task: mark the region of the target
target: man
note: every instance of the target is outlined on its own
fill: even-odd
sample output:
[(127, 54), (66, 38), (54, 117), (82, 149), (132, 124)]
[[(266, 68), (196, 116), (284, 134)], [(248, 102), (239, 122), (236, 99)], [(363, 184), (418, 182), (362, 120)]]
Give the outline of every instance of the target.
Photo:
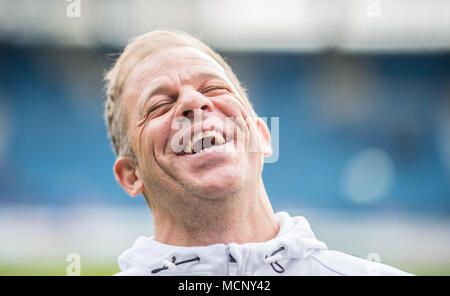
[(185, 33), (173, 31), (154, 31), (138, 37), (131, 41), (106, 76), (107, 96), (105, 115), (111, 141), (118, 157), (114, 165), (114, 173), (117, 181), (130, 196), (143, 194), (152, 212), (154, 221), (154, 237), (139, 237), (134, 246), (119, 257), (120, 275), (364, 275), (368, 274), (399, 275), (407, 274), (388, 266), (364, 260), (327, 249), (326, 245), (316, 239), (304, 217), (291, 217), (285, 212), (274, 214), (262, 180), (264, 157), (271, 155), (270, 134), (264, 121), (258, 118), (242, 86), (225, 61), (205, 44)]

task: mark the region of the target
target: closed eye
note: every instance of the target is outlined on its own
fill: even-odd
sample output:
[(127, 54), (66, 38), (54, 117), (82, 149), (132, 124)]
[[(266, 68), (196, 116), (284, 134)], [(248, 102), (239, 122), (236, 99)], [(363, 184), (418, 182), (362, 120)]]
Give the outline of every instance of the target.
[(146, 117), (151, 116), (149, 115), (157, 116), (161, 115), (168, 109), (164, 107), (167, 107), (173, 103), (172, 101), (162, 101), (152, 106), (147, 112)]
[(228, 93), (230, 92), (228, 88), (224, 86), (211, 86), (213, 87), (209, 87), (203, 90), (203, 94), (210, 96), (216, 96)]

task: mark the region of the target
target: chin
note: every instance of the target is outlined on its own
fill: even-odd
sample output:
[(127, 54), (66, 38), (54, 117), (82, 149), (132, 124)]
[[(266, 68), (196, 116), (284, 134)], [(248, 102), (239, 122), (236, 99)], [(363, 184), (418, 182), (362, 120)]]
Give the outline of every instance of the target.
[(226, 172), (222, 172), (212, 175), (213, 171), (201, 178), (197, 178), (191, 182), (186, 182), (190, 185), (186, 186), (190, 192), (198, 196), (202, 197), (206, 199), (219, 199), (227, 197), (232, 195), (241, 190), (244, 185), (245, 181), (245, 174), (243, 174), (238, 171), (234, 170), (234, 172), (227, 174)]

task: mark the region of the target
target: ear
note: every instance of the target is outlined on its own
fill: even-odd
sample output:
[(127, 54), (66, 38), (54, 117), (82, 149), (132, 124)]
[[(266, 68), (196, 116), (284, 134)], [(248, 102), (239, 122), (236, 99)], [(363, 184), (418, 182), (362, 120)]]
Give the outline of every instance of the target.
[(127, 157), (119, 157), (116, 161), (113, 168), (114, 174), (117, 181), (120, 185), (130, 196), (135, 197), (142, 193), (145, 187), (143, 182), (140, 178), (137, 170), (137, 166), (131, 158)]
[(273, 154), (272, 153), (271, 141), (270, 136), (270, 132), (268, 128), (266, 123), (260, 118), (258, 117), (256, 120), (257, 129), (258, 135), (258, 141), (259, 147), (261, 147), (260, 151), (264, 153), (264, 157), (268, 157)]

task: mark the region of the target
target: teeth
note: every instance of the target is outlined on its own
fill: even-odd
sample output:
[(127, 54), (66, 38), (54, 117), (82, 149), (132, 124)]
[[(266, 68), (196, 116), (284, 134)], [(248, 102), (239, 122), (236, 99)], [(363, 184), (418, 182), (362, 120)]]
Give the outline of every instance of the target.
[(207, 130), (209, 131), (199, 132), (193, 136), (194, 137), (188, 141), (187, 145), (185, 147), (184, 152), (189, 154), (194, 152), (194, 144), (198, 141), (204, 138), (213, 137), (215, 140), (215, 144), (214, 146), (225, 144), (225, 140), (222, 134), (219, 132), (215, 130)]

